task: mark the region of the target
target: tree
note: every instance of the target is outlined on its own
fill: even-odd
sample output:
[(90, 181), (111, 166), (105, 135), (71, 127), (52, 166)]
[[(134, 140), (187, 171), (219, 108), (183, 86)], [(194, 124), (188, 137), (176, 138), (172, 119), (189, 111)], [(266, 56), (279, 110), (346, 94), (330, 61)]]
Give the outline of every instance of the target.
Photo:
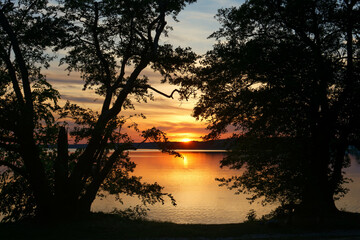
[[(140, 77), (141, 73), (148, 65), (172, 83), (196, 60), (196, 55), (189, 49), (173, 49), (170, 44), (160, 44), (160, 37), (168, 32), (166, 16), (176, 16), (186, 4), (195, 0), (174, 1), (150, 0), (132, 1), (75, 1), (61, 1), (56, 5), (42, 1), (0, 1), (1, 75), (1, 137), (0, 141), (1, 155), (0, 164), (7, 167), (1, 176), (1, 198), (0, 211), (13, 219), (35, 214), (44, 218), (65, 216), (69, 217), (89, 212), (91, 204), (100, 190), (118, 195), (122, 193), (139, 196), (145, 204), (152, 204), (159, 201), (163, 202), (164, 196), (169, 196), (173, 202), (171, 194), (162, 193), (162, 187), (157, 184), (141, 183), (141, 178), (130, 175), (136, 165), (130, 161), (126, 150), (133, 149), (132, 139), (122, 131), (127, 118), (118, 115), (125, 109), (131, 107), (131, 99), (141, 102), (153, 97), (147, 90), (152, 90), (167, 97), (173, 97), (157, 90), (150, 85), (146, 76)], [(57, 104), (59, 93), (50, 86), (41, 72), (41, 67), (47, 67), (53, 56), (49, 52), (50, 47), (55, 50), (64, 49), (68, 52), (60, 62), (67, 65), (68, 71), (79, 71), (85, 82), (84, 88), (96, 88), (96, 93), (104, 97), (101, 113), (69, 103), (62, 107)], [(69, 134), (77, 141), (86, 141), (88, 146), (73, 153), (68, 152), (68, 136), (65, 125), (55, 118), (71, 118), (75, 125)], [(172, 152), (166, 149), (162, 143), (167, 140), (165, 134), (154, 128), (141, 133), (144, 138), (159, 142), (165, 151)]]
[(212, 50), (207, 53), (193, 83), (203, 94), (194, 110), (195, 117), (209, 120), (207, 138), (215, 138), (225, 132), (228, 126), (235, 126), (238, 146), (220, 164), (236, 169), (245, 168), (244, 174), (230, 179), (219, 179), (222, 183), (232, 189), (253, 193), (253, 200), (263, 197), (264, 202), (280, 202), (284, 205), (301, 205), (301, 212), (318, 215), (335, 212), (334, 196), (347, 192), (341, 185), (346, 181), (341, 170), (349, 164), (346, 151), (349, 145), (359, 146), (359, 127), (354, 123), (359, 121), (359, 60), (359, 9), (360, 5), (358, 1), (327, 1), (315, 0), (297, 1), (275, 0), (268, 1), (250, 0), (238, 8), (221, 9), (217, 15), (223, 27), (211, 36), (219, 40)]

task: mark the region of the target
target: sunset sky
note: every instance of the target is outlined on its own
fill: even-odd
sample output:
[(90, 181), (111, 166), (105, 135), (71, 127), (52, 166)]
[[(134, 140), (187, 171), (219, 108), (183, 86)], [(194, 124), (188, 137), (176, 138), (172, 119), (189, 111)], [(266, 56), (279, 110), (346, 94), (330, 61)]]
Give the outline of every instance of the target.
[[(191, 115), (196, 99), (191, 99), (188, 101), (179, 101), (176, 95), (174, 99), (169, 99), (153, 92), (156, 101), (150, 101), (147, 103), (135, 104), (135, 110), (127, 110), (121, 114), (128, 115), (138, 113), (142, 113), (148, 118), (144, 120), (139, 118), (133, 120), (139, 124), (140, 130), (145, 130), (154, 126), (166, 132), (171, 141), (182, 141), (183, 139), (194, 140), (201, 140), (200, 137), (206, 134), (206, 123), (195, 120)], [(178, 19), (181, 22), (175, 22), (168, 16), (168, 25), (172, 26), (174, 30), (170, 33), (168, 38), (162, 37), (162, 41), (171, 44), (175, 47), (180, 46), (184, 47), (189, 46), (198, 54), (203, 54), (210, 50), (215, 42), (215, 39), (206, 39), (210, 34), (219, 28), (220, 25), (214, 17), (218, 9), (234, 6), (238, 6), (245, 1), (242, 0), (198, 0), (197, 2), (188, 6), (179, 14)], [(88, 90), (82, 92), (83, 82), (77, 73), (72, 73), (69, 77), (63, 66), (58, 67), (55, 61), (50, 68), (45, 73), (49, 81), (54, 87), (60, 91), (62, 97), (61, 104), (68, 100), (83, 107), (100, 110), (102, 99), (97, 95)], [(176, 86), (164, 85), (159, 83), (159, 76), (154, 73), (151, 69), (146, 69), (141, 74), (149, 77), (152, 86), (166, 93), (170, 94)], [(141, 141), (141, 139), (136, 132), (129, 132), (135, 141)], [(58, 57), (61, 57), (61, 52)]]

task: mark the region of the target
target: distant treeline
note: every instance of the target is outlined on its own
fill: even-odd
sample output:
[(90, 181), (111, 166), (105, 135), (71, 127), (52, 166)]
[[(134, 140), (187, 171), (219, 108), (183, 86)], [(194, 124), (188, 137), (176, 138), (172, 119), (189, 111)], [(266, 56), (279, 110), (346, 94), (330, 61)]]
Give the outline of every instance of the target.
[[(212, 150), (227, 150), (231, 141), (229, 140), (213, 140), (211, 141), (205, 141), (201, 142), (197, 141), (185, 142), (169, 142), (169, 148), (176, 149), (191, 149)], [(159, 149), (159, 147), (157, 143), (153, 142), (148, 142), (146, 143), (135, 143), (133, 144), (134, 148), (141, 149)], [(86, 144), (72, 144), (68, 146), (73, 149), (80, 148), (84, 148), (88, 145)]]

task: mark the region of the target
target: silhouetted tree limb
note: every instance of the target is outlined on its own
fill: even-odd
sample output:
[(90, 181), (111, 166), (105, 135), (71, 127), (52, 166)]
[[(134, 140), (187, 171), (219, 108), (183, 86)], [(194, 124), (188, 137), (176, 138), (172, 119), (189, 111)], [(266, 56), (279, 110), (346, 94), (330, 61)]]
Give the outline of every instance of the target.
[(177, 89), (174, 89), (171, 93), (170, 95), (169, 95), (158, 90), (148, 85), (149, 86), (147, 86), (144, 88), (150, 89), (154, 91), (159, 94), (168, 98), (172, 98), (173, 100), (173, 94), (176, 92), (180, 93), (182, 92)]
[(5, 149), (6, 150), (15, 152), (19, 151), (19, 147), (15, 145), (6, 143), (1, 143), (0, 141), (0, 147)]
[(24, 104), (24, 101), (22, 93), (19, 85), (18, 80), (16, 76), (16, 72), (14, 67), (8, 55), (2, 47), (0, 47), (0, 56), (3, 60), (5, 63), (7, 67), (9, 75), (10, 75), (11, 81), (13, 85), (14, 90), (17, 97), (17, 99), (21, 105)]
[[(143, 184), (140, 179), (129, 174), (136, 165), (127, 157), (126, 149), (133, 148), (131, 138), (121, 130), (127, 119), (119, 115), (124, 109), (130, 106), (132, 97), (139, 101), (149, 98), (146, 90), (150, 89), (166, 97), (172, 98), (177, 89), (168, 95), (150, 86), (146, 77), (140, 79), (141, 72), (148, 66), (164, 75), (176, 71), (186, 72), (186, 66), (193, 63), (195, 55), (189, 50), (174, 49), (168, 44), (162, 45), (159, 38), (167, 33), (165, 17), (171, 15), (175, 17), (184, 6), (194, 0), (171, 1), (141, 0), (125, 4), (114, 1), (82, 1), (78, 0), (62, 1), (51, 5), (45, 1), (22, 1), (16, 4), (0, 3), (0, 65), (0, 75), (8, 81), (0, 83), (0, 107), (5, 110), (0, 115), (2, 117), (0, 126), (4, 145), (0, 147), (4, 151), (3, 160), (14, 159), (14, 163), (23, 164), (28, 177), (27, 185), (21, 176), (17, 175), (9, 182), (4, 182), (7, 196), (11, 196), (12, 206), (20, 206), (21, 214), (10, 215), (8, 219), (18, 219), (36, 214), (43, 218), (71, 216), (88, 212), (99, 189), (115, 194), (123, 192), (140, 196), (145, 203), (163, 202), (163, 197), (168, 195), (174, 204), (172, 195), (162, 193), (162, 187), (157, 184)], [(97, 94), (106, 97), (100, 113), (67, 102), (62, 108), (56, 104), (60, 94), (47, 83), (40, 67), (48, 67), (53, 56), (45, 52), (50, 48), (56, 50), (65, 49), (66, 53), (59, 63), (66, 63), (68, 71), (78, 71), (85, 82), (84, 88), (93, 87)], [(71, 118), (75, 126), (68, 132), (76, 142), (82, 141), (87, 142), (87, 147), (68, 154), (67, 132), (58, 121), (64, 118)], [(28, 194), (23, 202), (20, 198), (25, 197), (10, 190), (20, 186)], [(0, 206), (6, 213), (12, 213), (10, 206)], [(171, 64), (162, 60), (165, 55), (172, 57)], [(14, 136), (16, 142), (5, 141), (8, 136)], [(23, 99), (23, 106), (14, 98)], [(59, 114), (60, 118), (55, 120), (54, 116)], [(19, 146), (18, 150), (10, 149)], [(8, 177), (4, 172), (4, 180)], [(116, 170), (122, 174), (116, 175)]]
[(25, 95), (26, 104), (29, 108), (27, 112), (31, 116), (26, 120), (31, 121), (32, 121), (32, 114), (31, 112), (33, 108), (32, 96), (29, 79), (29, 75), (26, 64), (20, 49), (19, 43), (15, 34), (7, 19), (2, 10), (0, 10), (0, 24), (6, 33), (7, 33), (12, 45), (16, 59), (20, 69), (21, 77), (22, 82)]
[(15, 166), (15, 165), (6, 161), (2, 160), (0, 160), (0, 166), (4, 166), (8, 167), (15, 172), (19, 174), (25, 178), (28, 179), (28, 175), (25, 169), (22, 167)]
[(359, 55), (358, 35), (360, 24), (359, 14), (360, 10), (359, 1), (324, 1), (250, 0), (239, 7), (219, 10), (218, 17), (223, 26), (211, 36), (220, 41), (206, 55), (202, 62), (203, 66), (196, 70), (197, 77), (192, 81), (203, 93), (194, 111), (195, 116), (209, 121), (207, 138), (215, 138), (226, 132), (229, 125), (236, 128), (237, 147), (222, 161), (222, 165), (237, 169), (243, 166), (247, 169), (243, 174), (229, 179), (221, 179), (222, 184), (240, 192), (249, 191), (253, 193), (253, 200), (264, 196), (266, 202), (294, 203), (301, 204), (303, 212), (320, 215), (337, 211), (333, 197), (347, 192), (343, 185), (347, 181), (342, 172), (343, 168), (348, 166), (347, 149), (351, 142), (358, 141), (360, 130), (358, 126), (359, 118), (359, 61), (355, 60)]

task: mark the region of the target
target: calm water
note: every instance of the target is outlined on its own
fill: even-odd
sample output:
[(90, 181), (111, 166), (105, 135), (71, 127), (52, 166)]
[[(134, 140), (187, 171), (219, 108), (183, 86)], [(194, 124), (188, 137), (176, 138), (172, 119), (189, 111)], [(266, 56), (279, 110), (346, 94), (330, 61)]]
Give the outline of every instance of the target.
[[(250, 209), (255, 209), (259, 216), (266, 214), (276, 207), (275, 205), (263, 206), (257, 202), (250, 205), (244, 194), (236, 195), (231, 191), (223, 187), (219, 187), (215, 179), (217, 177), (228, 177), (242, 172), (238, 171), (219, 168), (219, 162), (226, 154), (222, 152), (189, 151), (181, 152), (185, 159), (177, 158), (155, 151), (148, 150), (143, 151), (131, 152), (132, 159), (137, 165), (134, 175), (142, 176), (144, 181), (149, 183), (156, 182), (165, 187), (164, 191), (172, 193), (177, 202), (177, 207), (173, 207), (168, 200), (164, 205), (159, 204), (150, 207), (151, 210), (148, 215), (149, 219), (179, 223), (200, 223), (204, 224), (221, 223), (234, 223), (243, 222)], [(356, 212), (360, 212), (360, 165), (353, 161), (352, 166), (346, 170), (348, 176), (352, 178), (355, 182), (348, 184), (350, 191), (345, 197), (337, 202), (338, 208)], [(103, 211), (108, 212), (115, 208), (121, 209), (139, 204), (138, 198), (124, 197), (124, 205), (120, 204), (113, 197), (108, 197), (102, 200), (96, 199), (92, 208), (93, 211)]]

